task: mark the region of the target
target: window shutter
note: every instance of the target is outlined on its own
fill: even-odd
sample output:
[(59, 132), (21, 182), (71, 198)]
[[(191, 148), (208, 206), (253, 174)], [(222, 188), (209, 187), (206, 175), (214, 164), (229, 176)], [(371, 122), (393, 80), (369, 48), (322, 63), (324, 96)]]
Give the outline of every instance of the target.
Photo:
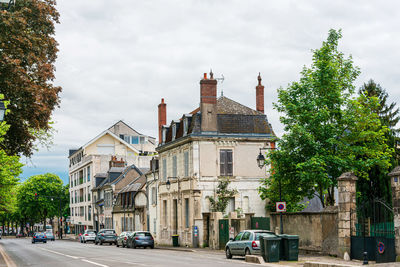
[(226, 174), (226, 151), (224, 150), (220, 150), (220, 174), (221, 176), (225, 176)]
[(189, 175), (189, 154), (186, 150), (186, 152), (184, 152), (184, 162), (185, 174), (184, 172), (185, 177), (188, 177)]
[(233, 174), (233, 165), (232, 150), (228, 150), (226, 151), (227, 153), (227, 171), (226, 175), (228, 176), (232, 176)]

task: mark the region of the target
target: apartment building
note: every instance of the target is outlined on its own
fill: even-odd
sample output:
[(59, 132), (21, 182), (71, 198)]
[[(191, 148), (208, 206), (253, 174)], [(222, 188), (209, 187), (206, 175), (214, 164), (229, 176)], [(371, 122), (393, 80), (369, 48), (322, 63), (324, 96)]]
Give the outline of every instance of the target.
[(122, 121), (119, 121), (101, 133), (96, 137), (78, 149), (69, 149), (69, 172), (70, 194), (71, 223), (74, 233), (80, 233), (87, 229), (94, 229), (95, 223), (98, 219), (95, 210), (94, 201), (92, 195), (92, 189), (96, 187), (96, 181), (95, 177), (100, 177), (108, 172), (110, 167), (109, 164), (111, 156), (115, 156), (126, 164), (125, 167), (133, 164), (140, 168), (149, 168), (151, 158), (155, 154), (156, 142), (154, 137), (141, 134)]

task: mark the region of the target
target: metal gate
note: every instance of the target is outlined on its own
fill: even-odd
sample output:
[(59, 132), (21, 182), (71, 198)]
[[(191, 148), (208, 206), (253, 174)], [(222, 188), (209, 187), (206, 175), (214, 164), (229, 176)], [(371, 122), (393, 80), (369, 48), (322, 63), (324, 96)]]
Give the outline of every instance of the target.
[(392, 262), (396, 260), (395, 247), (395, 242), (393, 216), (393, 211), (392, 207), (380, 199), (375, 198), (365, 202), (357, 206), (356, 210), (351, 210), (350, 216), (351, 236), (351, 258), (354, 259), (363, 260), (365, 251), (367, 253), (368, 260), (375, 261), (378, 263), (388, 262)]
[(251, 217), (251, 229), (258, 230), (270, 230), (270, 218), (266, 217)]
[(221, 249), (225, 249), (225, 246), (226, 244), (229, 240), (229, 220), (227, 219), (223, 219), (219, 220), (219, 248)]

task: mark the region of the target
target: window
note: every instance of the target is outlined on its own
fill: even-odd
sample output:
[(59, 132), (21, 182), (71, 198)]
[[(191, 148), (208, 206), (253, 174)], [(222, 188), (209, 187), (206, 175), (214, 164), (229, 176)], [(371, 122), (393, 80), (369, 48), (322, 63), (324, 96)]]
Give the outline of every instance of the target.
[(188, 228), (189, 228), (189, 198), (185, 198), (185, 227)]
[(128, 143), (130, 143), (130, 136), (124, 136), (124, 141)]
[(232, 154), (232, 150), (228, 149), (221, 149), (220, 152), (220, 176), (232, 176), (233, 174), (233, 167)]
[(184, 126), (183, 136), (186, 136), (188, 132), (188, 119), (186, 116), (183, 121), (183, 128)]
[(176, 124), (173, 124), (172, 127), (172, 140), (175, 140), (176, 134)]
[(163, 180), (166, 181), (167, 173), (167, 165), (165, 157), (162, 162), (163, 162), (163, 168), (162, 170)]
[(187, 177), (189, 176), (189, 153), (190, 152), (186, 151), (184, 153), (184, 176)]
[(87, 181), (89, 182), (91, 178), (90, 175), (90, 166), (88, 166), (87, 169)]
[(87, 198), (89, 202), (91, 199), (90, 185), (89, 187), (88, 185), (87, 192)]
[(228, 203), (228, 205), (226, 211), (229, 212), (234, 212), (235, 210), (235, 198), (233, 197), (231, 198), (229, 198)]
[(152, 203), (153, 205), (157, 204), (157, 196), (156, 187), (152, 187), (152, 193), (151, 191), (152, 197)]
[(173, 173), (172, 175), (175, 179), (177, 176), (177, 156), (175, 156), (177, 155), (173, 156), (172, 161), (173, 159)]
[(249, 240), (250, 238), (251, 233), (249, 232), (245, 232), (243, 235), (241, 240), (243, 241), (244, 240)]
[(146, 144), (146, 137), (144, 136), (140, 136), (140, 144)]
[(162, 131), (162, 143), (165, 143), (166, 139), (167, 128), (163, 128)]
[(88, 206), (88, 220), (91, 221), (91, 215), (92, 209), (91, 211), (91, 206)]
[(235, 237), (234, 241), (240, 241), (242, 236), (243, 236), (243, 232), (241, 232)]
[(139, 144), (139, 137), (137, 136), (132, 136), (131, 139), (131, 144)]

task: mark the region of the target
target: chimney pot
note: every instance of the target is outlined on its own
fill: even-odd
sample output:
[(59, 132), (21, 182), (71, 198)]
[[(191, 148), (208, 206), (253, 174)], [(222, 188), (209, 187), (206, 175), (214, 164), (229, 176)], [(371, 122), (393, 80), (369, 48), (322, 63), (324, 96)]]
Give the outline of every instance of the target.
[(166, 125), (167, 118), (166, 113), (166, 104), (164, 101), (164, 97), (163, 99), (162, 97), (161, 102), (158, 106), (158, 120), (159, 138), (159, 142), (160, 144), (163, 142), (162, 137), (162, 126), (165, 125)]
[(207, 73), (204, 73), (204, 80), (208, 79), (207, 78)]

